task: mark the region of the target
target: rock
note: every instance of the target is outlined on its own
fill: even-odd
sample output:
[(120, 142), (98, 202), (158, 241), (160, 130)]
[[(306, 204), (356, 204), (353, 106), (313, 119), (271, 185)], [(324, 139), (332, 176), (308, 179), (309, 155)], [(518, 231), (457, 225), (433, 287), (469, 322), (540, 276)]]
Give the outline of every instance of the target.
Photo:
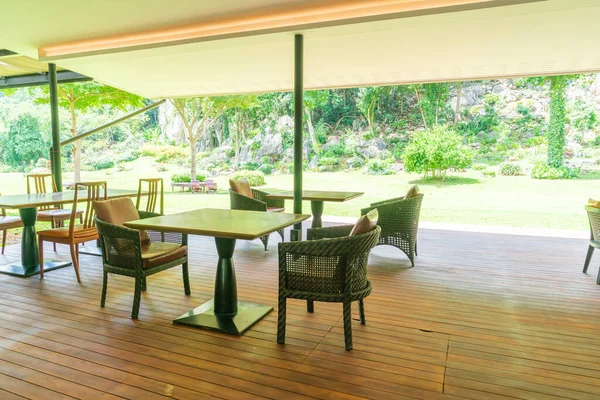
[(317, 168), (318, 164), (318, 160), (317, 156), (313, 156), (311, 159), (311, 160), (308, 165), (309, 169), (313, 170)]
[(250, 150), (250, 146), (247, 144), (240, 149), (239, 157), (239, 161), (240, 165), (242, 165), (252, 161), (252, 155)]
[(369, 140), (369, 146), (373, 146), (377, 147), (378, 150), (385, 150), (387, 146), (386, 145), (384, 141), (380, 138), (379, 137)]
[(280, 155), (283, 151), (283, 142), (281, 134), (277, 133), (278, 134), (265, 134), (260, 143), (260, 147), (257, 153), (257, 156), (260, 160), (263, 156), (272, 155)]
[(380, 150), (375, 146), (374, 145), (370, 145), (365, 149), (361, 149), (359, 150), (364, 157), (368, 159), (377, 158), (379, 158), (380, 154)]

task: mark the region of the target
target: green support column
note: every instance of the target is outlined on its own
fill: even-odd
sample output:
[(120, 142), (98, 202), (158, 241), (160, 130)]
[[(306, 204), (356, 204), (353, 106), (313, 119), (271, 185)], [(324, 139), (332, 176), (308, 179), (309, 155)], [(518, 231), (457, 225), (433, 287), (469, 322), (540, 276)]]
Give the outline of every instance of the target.
[(50, 103), (51, 119), (52, 139), (52, 146), (50, 150), (51, 164), (52, 173), (54, 175), (58, 191), (62, 191), (62, 181), (61, 158), (60, 133), (59, 123), (58, 102), (57, 73), (55, 64), (51, 63), (48, 65), (49, 73), (48, 71)]
[[(295, 214), (302, 214), (302, 185), (303, 163), (303, 67), (303, 35), (296, 33), (294, 43), (295, 45), (294, 58), (294, 191), (293, 210)], [(302, 223), (297, 223), (291, 231), (291, 240), (300, 241), (302, 236)]]

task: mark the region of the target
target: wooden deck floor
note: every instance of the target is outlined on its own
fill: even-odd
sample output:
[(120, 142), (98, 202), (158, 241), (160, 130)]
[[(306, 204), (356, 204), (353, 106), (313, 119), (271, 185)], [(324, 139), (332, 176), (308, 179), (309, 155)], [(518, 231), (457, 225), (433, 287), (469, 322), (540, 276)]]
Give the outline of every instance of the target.
[[(191, 242), (191, 297), (184, 296), (179, 268), (150, 277), (138, 321), (129, 320), (134, 282), (122, 277), (110, 277), (106, 309), (100, 309), (101, 268), (99, 258), (82, 256), (82, 285), (77, 284), (72, 268), (49, 272), (42, 282), (36, 277), (23, 279), (0, 274), (0, 399), (108, 398), (253, 399), (260, 398), (283, 399), (411, 399), (503, 399), (600, 399), (600, 286), (594, 285), (600, 257), (595, 258), (588, 276), (580, 273), (587, 244), (582, 240), (427, 230), (422, 230), (416, 267), (410, 269), (408, 260), (395, 248), (378, 247), (371, 256), (369, 273), (374, 293), (365, 301), (367, 326), (354, 322), (354, 351), (344, 351), (341, 305), (316, 303), (314, 315), (306, 313), (303, 301), (288, 301), (288, 344), (276, 344), (276, 311), (270, 314), (241, 337), (173, 325), (172, 319), (211, 298), (216, 260), (213, 239), (195, 237)], [(271, 236), (271, 251), (263, 252), (261, 242), (238, 242), (235, 258), (240, 300), (277, 306), (276, 235)], [(17, 257), (20, 248), (12, 246), (5, 259)], [(68, 257), (67, 248), (58, 248), (61, 257)]]

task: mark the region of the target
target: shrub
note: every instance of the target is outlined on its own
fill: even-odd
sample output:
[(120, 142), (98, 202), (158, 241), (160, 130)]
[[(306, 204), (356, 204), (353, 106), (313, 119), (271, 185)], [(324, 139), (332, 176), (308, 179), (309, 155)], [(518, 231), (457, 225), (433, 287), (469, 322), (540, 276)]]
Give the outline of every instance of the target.
[(486, 170), (489, 166), (487, 164), (481, 163), (475, 163), (477, 164), (473, 164), (472, 169), (477, 171), (481, 171)]
[(365, 161), (363, 158), (359, 157), (353, 157), (351, 158), (350, 158), (346, 161), (347, 163), (348, 168), (355, 169), (363, 167), (365, 165)]
[(593, 145), (591, 146), (596, 146), (600, 147), (600, 135), (596, 136), (594, 140), (593, 140), (591, 144)]
[(35, 167), (40, 168), (46, 168), (49, 164), (49, 160), (48, 160), (44, 158), (39, 158), (36, 163), (35, 166)]
[[(191, 182), (191, 175), (188, 173), (182, 173), (180, 174), (173, 174), (171, 177), (171, 182), (176, 183), (182, 183)], [(196, 180), (201, 181), (201, 182), (205, 180), (206, 176), (204, 175), (197, 174), (196, 176)]]
[(443, 177), (449, 168), (463, 169), (472, 166), (473, 153), (470, 148), (462, 144), (462, 137), (446, 126), (439, 125), (432, 128), (416, 132), (410, 142), (405, 149), (402, 157), (405, 169), (408, 172), (424, 173), (424, 177)]
[(166, 146), (144, 145), (140, 150), (140, 154), (143, 156), (150, 156), (154, 157), (156, 162), (171, 162), (180, 161), (188, 157), (187, 152), (182, 147), (176, 146)]
[(531, 173), (531, 177), (534, 179), (574, 179), (578, 177), (580, 172), (580, 169), (561, 167), (563, 168), (558, 168), (550, 166), (544, 161), (540, 161), (533, 166)]
[(340, 165), (340, 159), (337, 157), (320, 157), (317, 164), (323, 168), (318, 169), (321, 171), (333, 171), (337, 169)]
[(490, 177), (496, 177), (496, 173), (495, 170), (491, 169), (487, 169), (487, 170), (482, 171), (483, 176)]
[(270, 175), (274, 169), (274, 167), (272, 164), (264, 163), (259, 167), (259, 169), (262, 173), (266, 175)]
[(246, 163), (241, 166), (240, 167), (241, 170), (247, 170), (251, 171), (258, 170), (259, 166), (259, 164), (255, 162), (249, 162), (247, 163)]
[(390, 175), (396, 173), (390, 168), (390, 164), (382, 160), (372, 160), (368, 162), (366, 172), (369, 175)]
[(258, 186), (267, 185), (265, 180), (264, 175), (261, 171), (247, 171), (242, 170), (237, 172), (231, 176), (231, 179), (236, 180), (246, 180), (250, 186)]
[(117, 163), (133, 161), (139, 157), (139, 152), (135, 151), (134, 152), (128, 151), (126, 151), (116, 156), (116, 161)]
[(502, 163), (500, 167), (500, 171), (501, 175), (508, 176), (518, 176), (522, 174), (522, 170), (520, 166), (520, 165), (513, 163)]
[(93, 170), (101, 170), (111, 168), (115, 166), (115, 161), (112, 159), (108, 157), (104, 156), (99, 156), (101, 157), (94, 158), (87, 160), (86, 164)]

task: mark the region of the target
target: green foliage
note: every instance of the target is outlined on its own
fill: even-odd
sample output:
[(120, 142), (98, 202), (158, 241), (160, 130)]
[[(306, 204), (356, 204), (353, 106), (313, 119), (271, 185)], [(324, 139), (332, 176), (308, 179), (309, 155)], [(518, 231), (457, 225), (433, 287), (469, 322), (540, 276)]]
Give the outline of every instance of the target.
[(550, 166), (546, 162), (540, 161), (533, 166), (531, 173), (531, 177), (535, 179), (548, 179), (552, 180), (561, 179), (574, 179), (579, 176), (580, 170), (578, 169), (562, 167), (558, 168)]
[(131, 151), (126, 151), (117, 155), (115, 161), (118, 163), (135, 161), (134, 160), (140, 157), (140, 152), (135, 150)]
[(339, 158), (334, 156), (335, 157), (320, 157), (318, 161), (318, 165), (322, 167), (325, 167), (320, 169), (322, 171), (334, 171), (339, 168), (340, 164), (340, 160)]
[(259, 169), (259, 164), (255, 162), (249, 162), (240, 166), (240, 169), (243, 170), (254, 171)]
[(508, 176), (518, 176), (522, 174), (522, 170), (519, 164), (506, 162), (506, 163), (501, 164), (500, 169), (500, 171), (501, 175)]
[(0, 151), (1, 156), (4, 163), (10, 166), (21, 170), (32, 163), (45, 156), (48, 156), (50, 146), (49, 135), (42, 132), (38, 119), (29, 113), (19, 115), (16, 119), (9, 122), (8, 132), (0, 132), (0, 140), (2, 144)]
[(246, 180), (250, 186), (261, 186), (266, 185), (264, 174), (260, 171), (239, 171), (231, 176), (231, 179), (236, 180)]
[(591, 144), (596, 147), (600, 147), (600, 135), (599, 135), (595, 137)]
[(565, 76), (554, 76), (549, 78), (550, 80), (550, 119), (548, 131), (548, 165), (560, 169), (564, 163), (564, 155), (566, 142), (565, 135), (566, 113), (565, 99), (567, 86), (569, 81)]
[(376, 160), (371, 160), (367, 163), (367, 167), (365, 173), (369, 175), (391, 175), (396, 173), (391, 167), (390, 163), (383, 160), (378, 160), (374, 159)]
[(390, 91), (385, 87), (366, 87), (358, 89), (358, 93), (357, 100), (356, 104), (359, 110), (360, 110), (367, 120), (370, 131), (371, 136), (375, 136), (375, 130), (374, 126), (375, 114), (376, 107), (383, 93)]
[(477, 171), (481, 171), (485, 170), (490, 166), (487, 164), (480, 163), (476, 163), (472, 165), (472, 169)]
[(262, 173), (266, 175), (270, 175), (273, 171), (275, 168), (272, 164), (268, 163), (263, 163), (259, 168), (259, 169)]
[(179, 146), (159, 145), (144, 145), (140, 150), (140, 154), (143, 156), (150, 156), (154, 157), (155, 161), (163, 163), (174, 163), (179, 162), (187, 158), (186, 150)]
[(416, 85), (413, 86), (417, 100), (417, 106), (419, 107), (423, 121), (423, 125), (427, 128), (433, 127), (434, 125), (446, 123), (449, 119), (450, 111), (447, 104), (450, 93), (450, 85), (446, 83), (432, 83), (428, 84)]
[(496, 177), (496, 171), (492, 169), (487, 169), (483, 171), (482, 172), (483, 176), (488, 177)]
[(569, 108), (569, 118), (571, 126), (582, 132), (596, 129), (600, 124), (600, 118), (598, 114), (597, 105), (578, 98)]
[(352, 169), (357, 169), (363, 167), (365, 164), (365, 160), (361, 157), (355, 156), (357, 157), (352, 157), (346, 160), (347, 166)]
[[(188, 174), (182, 173), (180, 174), (173, 174), (171, 177), (171, 182), (176, 183), (186, 183), (191, 182), (191, 176)], [(205, 177), (207, 176), (198, 174), (197, 176), (196, 174), (196, 180), (202, 182), (207, 178)]]
[(437, 125), (432, 128), (416, 132), (411, 141), (406, 148), (402, 157), (406, 171), (411, 172), (424, 173), (424, 177), (441, 177), (446, 175), (447, 170), (451, 168), (462, 169), (470, 167), (473, 159), (473, 154), (470, 148), (462, 144), (462, 137), (447, 126)]
[(490, 145), (496, 143), (498, 137), (497, 128), (500, 123), (500, 118), (496, 108), (499, 99), (498, 95), (493, 93), (484, 95), (482, 106), (473, 106), (468, 112), (469, 119), (460, 121), (457, 126), (458, 132), (467, 137), (467, 141), (471, 143), (478, 142), (484, 145)]
[(86, 165), (90, 167), (91, 169), (95, 171), (100, 170), (111, 168), (115, 166), (115, 162), (113, 159), (106, 156), (100, 156), (102, 157), (97, 157), (89, 159), (86, 163)]

